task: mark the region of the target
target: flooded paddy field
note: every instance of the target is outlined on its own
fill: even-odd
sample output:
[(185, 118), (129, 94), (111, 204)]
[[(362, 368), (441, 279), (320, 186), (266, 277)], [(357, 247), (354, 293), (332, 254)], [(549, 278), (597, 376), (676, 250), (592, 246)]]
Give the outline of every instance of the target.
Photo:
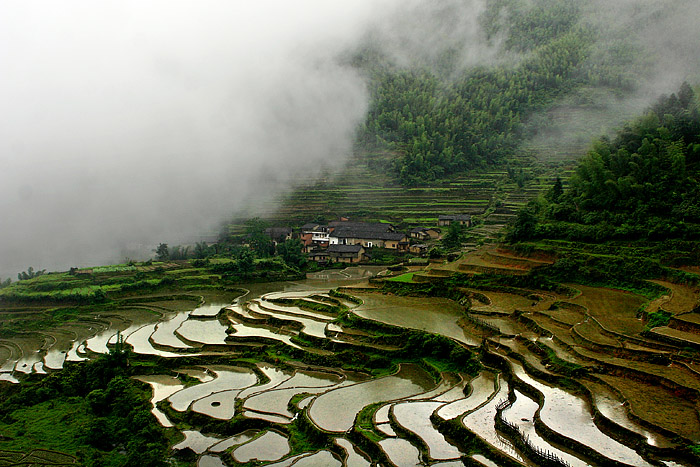
[[(556, 465), (692, 466), (686, 447), (700, 440), (700, 379), (697, 362), (644, 334), (636, 312), (645, 300), (628, 292), (571, 285), (581, 292), (574, 297), (535, 291), (464, 290), (466, 300), (386, 294), (365, 280), (379, 271), (352, 268), (316, 273), (304, 281), (252, 284), (227, 300), (217, 297), (172, 300), (156, 296), (132, 303), (123, 315), (104, 313), (46, 332), (0, 341), (0, 378), (14, 382), (27, 374), (58, 370), (66, 363), (109, 352), (121, 336), (135, 354), (160, 362), (155, 371), (134, 377), (152, 389), (153, 412), (160, 424), (173, 432), (173, 452), (190, 454), (194, 466), (244, 465), (364, 467), (368, 466), (541, 465), (545, 455)], [(674, 311), (691, 301), (688, 290), (678, 288)], [(457, 366), (465, 354), (479, 356), (479, 367)], [(629, 359), (632, 345), (648, 353), (649, 358)], [(466, 321), (466, 312), (479, 318)], [(427, 343), (416, 346), (418, 337)]]

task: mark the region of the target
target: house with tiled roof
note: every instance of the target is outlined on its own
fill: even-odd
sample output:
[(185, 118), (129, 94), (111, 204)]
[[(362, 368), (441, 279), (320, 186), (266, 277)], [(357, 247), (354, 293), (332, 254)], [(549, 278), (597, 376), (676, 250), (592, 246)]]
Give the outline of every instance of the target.
[(439, 238), (441, 232), (439, 229), (433, 228), (418, 227), (411, 230), (409, 234), (412, 239), (416, 239), (421, 241), (425, 241)]
[(442, 227), (443, 226), (450, 226), (454, 222), (458, 223), (463, 226), (470, 227), (472, 224), (471, 215), (465, 214), (461, 214), (457, 215), (440, 215), (438, 219), (438, 225)]
[(266, 235), (276, 244), (282, 243), (287, 240), (292, 238), (292, 229), (288, 227), (270, 227), (265, 229), (264, 234)]
[(403, 233), (395, 232), (393, 227), (389, 224), (373, 223), (339, 222), (341, 223), (328, 224), (333, 228), (329, 236), (329, 241), (330, 245), (361, 245), (366, 248), (371, 248), (375, 247), (401, 250), (403, 245), (407, 249), (409, 239), (407, 235)]
[(328, 259), (334, 262), (349, 263), (358, 263), (365, 259), (365, 250), (363, 246), (358, 244), (348, 245), (336, 244), (332, 244), (327, 248)]
[(328, 225), (326, 225), (315, 223), (308, 223), (301, 226), (300, 239), (304, 246), (304, 250), (308, 253), (320, 247), (324, 248), (329, 245), (329, 235), (330, 229)]

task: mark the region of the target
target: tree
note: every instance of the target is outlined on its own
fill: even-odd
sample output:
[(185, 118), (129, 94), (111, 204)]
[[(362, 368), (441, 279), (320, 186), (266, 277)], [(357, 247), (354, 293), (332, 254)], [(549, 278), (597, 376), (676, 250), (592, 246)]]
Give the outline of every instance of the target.
[(42, 275), (45, 274), (46, 270), (45, 269), (36, 271), (34, 271), (34, 268), (30, 266), (27, 270), (26, 272), (22, 272), (18, 273), (18, 279), (21, 280), (26, 280), (34, 278)]
[(267, 222), (257, 217), (255, 217), (246, 221), (246, 238), (252, 250), (260, 257), (267, 257), (274, 253), (274, 246), (269, 236), (265, 234), (265, 230), (268, 226)]
[(170, 257), (169, 252), (169, 248), (167, 243), (160, 243), (155, 251), (156, 255), (156, 259), (159, 261), (165, 261), (169, 259)]
[(553, 185), (550, 189), (545, 196), (547, 200), (553, 203), (557, 203), (560, 199), (563, 194), (563, 186), (560, 177), (557, 176), (555, 181)]
[(255, 268), (255, 261), (253, 252), (248, 248), (242, 248), (238, 254), (237, 260), (238, 268), (242, 276), (247, 276), (251, 275)]
[(442, 240), (443, 245), (447, 248), (455, 248), (460, 247), (462, 242), (463, 236), (463, 226), (458, 222), (452, 222), (449, 226), (447, 232)]
[(195, 244), (194, 253), (195, 258), (199, 259), (203, 259), (211, 255), (211, 248), (205, 243), (207, 242), (199, 242)]
[(306, 255), (302, 252), (303, 246), (302, 242), (298, 239), (289, 239), (282, 243), (278, 244), (277, 249), (278, 253), (288, 265), (298, 268), (302, 268), (306, 266), (307, 260)]
[(189, 257), (190, 253), (190, 246), (185, 246), (177, 245), (170, 250), (169, 255), (169, 259), (176, 260), (185, 260)]
[(519, 211), (516, 219), (506, 236), (506, 240), (510, 242), (514, 242), (531, 238), (534, 236), (537, 223), (537, 219), (535, 210), (535, 206), (530, 203)]

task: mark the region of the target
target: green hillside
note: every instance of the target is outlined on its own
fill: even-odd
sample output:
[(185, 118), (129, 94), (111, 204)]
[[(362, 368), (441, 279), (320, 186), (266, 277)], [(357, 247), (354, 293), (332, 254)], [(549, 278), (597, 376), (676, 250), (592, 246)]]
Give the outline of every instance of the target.
[[(434, 225), (439, 214), (466, 213), (477, 215), (487, 224), (505, 225), (518, 209), (551, 184), (556, 177), (567, 178), (569, 166), (586, 151), (592, 135), (607, 131), (629, 110), (614, 101), (634, 92), (636, 80), (642, 79), (637, 50), (626, 42), (622, 33), (610, 44), (608, 34), (589, 20), (590, 2), (539, 0), (524, 2), (516, 0), (489, 0), (479, 18), (483, 39), (497, 54), (479, 66), (458, 66), (460, 54), (468, 53), (469, 44), (448, 42), (432, 52), (430, 61), (416, 56), (412, 61), (399, 61), (379, 43), (369, 39), (359, 48), (348, 52), (347, 61), (367, 78), (370, 94), (369, 110), (365, 121), (358, 128), (353, 156), (343, 168), (306, 180), (299, 180), (293, 193), (268, 200), (266, 205), (255, 208), (255, 214), (278, 224), (297, 225), (317, 218), (328, 220), (339, 216), (417, 225)], [(240, 232), (241, 220), (235, 221), (228, 231)]]

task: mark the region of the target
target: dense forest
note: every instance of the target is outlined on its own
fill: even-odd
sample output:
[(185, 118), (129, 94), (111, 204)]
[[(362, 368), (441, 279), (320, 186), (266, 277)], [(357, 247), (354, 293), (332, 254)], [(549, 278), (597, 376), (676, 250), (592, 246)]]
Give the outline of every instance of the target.
[(433, 64), (416, 63), (409, 67), (396, 65), (378, 49), (369, 46), (356, 57), (357, 65), (367, 71), (371, 79), (372, 100), (368, 116), (359, 133), (359, 141), (364, 147), (395, 152), (398, 156), (393, 168), (401, 183), (410, 186), (441, 178), (448, 173), (459, 172), (505, 162), (515, 155), (520, 145), (536, 129), (528, 127), (528, 119), (537, 111), (545, 110), (560, 96), (576, 93), (584, 102), (593, 87), (602, 87), (621, 94), (631, 89), (633, 67), (621, 65), (630, 62), (632, 52), (624, 47), (608, 48), (596, 42), (596, 30), (584, 21), (579, 2), (543, 0), (524, 2), (516, 0), (490, 0), (479, 19), (487, 41), (498, 42), (501, 58), (494, 59), (493, 63), (461, 70), (455, 68), (457, 50), (445, 50)]
[(126, 465), (157, 466), (169, 465), (166, 460), (169, 443), (162, 428), (151, 414), (150, 393), (142, 384), (131, 378), (133, 371), (129, 364), (129, 352), (120, 341), (109, 353), (86, 363), (67, 365), (63, 370), (42, 378), (34, 378), (19, 385), (0, 385), (0, 428), (2, 441), (13, 442), (14, 448), (28, 452), (36, 448), (60, 451), (57, 456), (72, 455), (74, 459), (67, 459), (63, 465), (73, 464), (75, 459), (83, 466), (122, 466)]
[(663, 97), (642, 117), (624, 127), (613, 139), (603, 138), (594, 144), (588, 155), (581, 160), (565, 191), (558, 180), (544, 198), (530, 203), (520, 214), (509, 235), (511, 240), (534, 238), (556, 238), (584, 241), (647, 239), (675, 239), (697, 240), (700, 236), (700, 114), (696, 97), (691, 87), (685, 82), (677, 93)]

